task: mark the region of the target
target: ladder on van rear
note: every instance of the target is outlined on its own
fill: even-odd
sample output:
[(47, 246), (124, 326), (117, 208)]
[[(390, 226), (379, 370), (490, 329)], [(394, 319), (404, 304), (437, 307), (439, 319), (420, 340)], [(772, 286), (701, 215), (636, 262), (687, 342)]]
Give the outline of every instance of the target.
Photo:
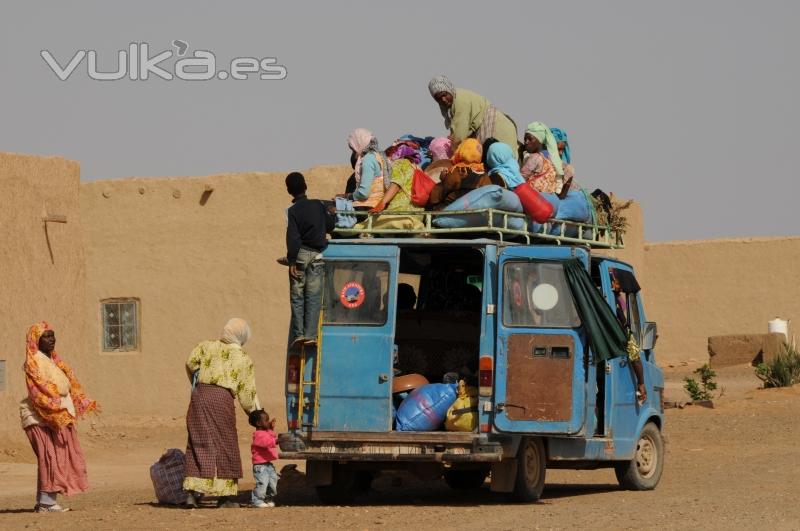
[[(299, 380), (297, 406), (297, 418), (301, 428), (312, 429), (318, 427), (318, 416), (320, 392), (320, 371), (322, 351), (324, 311), (324, 295), (323, 295), (317, 329), (317, 341), (316, 348), (312, 349), (313, 360), (312, 379), (307, 381), (305, 378), (306, 366), (309, 360), (308, 347), (303, 343), (300, 353)], [(312, 390), (311, 394), (312, 398), (308, 406), (314, 411), (309, 416), (309, 422), (303, 423), (303, 413), (306, 403), (306, 386), (310, 386)]]

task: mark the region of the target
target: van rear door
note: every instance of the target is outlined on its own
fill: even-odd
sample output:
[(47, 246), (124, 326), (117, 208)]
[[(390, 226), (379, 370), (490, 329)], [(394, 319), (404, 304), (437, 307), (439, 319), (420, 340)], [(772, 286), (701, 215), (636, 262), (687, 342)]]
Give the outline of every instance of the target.
[(324, 312), (320, 374), (320, 395), (317, 431), (350, 431), (381, 432), (390, 431), (392, 423), (391, 404), (391, 382), (395, 325), (397, 275), (399, 250), (396, 245), (349, 244), (332, 243), (325, 252), (326, 272), (323, 304)]
[(579, 258), (584, 264), (588, 263), (588, 254), (584, 249), (568, 247), (521, 246), (505, 248), (500, 254), (499, 265), (497, 340), (494, 425), (500, 431), (517, 433), (578, 434), (584, 427), (586, 387), (584, 352), (580, 320), (563, 268), (564, 261), (571, 258)]

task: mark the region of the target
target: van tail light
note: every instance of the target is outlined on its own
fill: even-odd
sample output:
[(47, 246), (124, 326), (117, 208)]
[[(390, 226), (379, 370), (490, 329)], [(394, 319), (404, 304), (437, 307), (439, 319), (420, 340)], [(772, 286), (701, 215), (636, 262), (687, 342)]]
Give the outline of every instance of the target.
[(300, 381), (300, 357), (297, 355), (289, 355), (287, 362), (287, 374), (286, 378), (287, 388), (287, 393), (297, 394)]
[(479, 362), (479, 396), (491, 396), (493, 383), (493, 360), (491, 357), (481, 356)]

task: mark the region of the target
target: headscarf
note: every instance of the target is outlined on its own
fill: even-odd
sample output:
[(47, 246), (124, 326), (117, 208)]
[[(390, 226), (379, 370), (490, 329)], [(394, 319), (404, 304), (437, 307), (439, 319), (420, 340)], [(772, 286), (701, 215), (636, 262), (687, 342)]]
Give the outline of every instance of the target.
[(415, 142), (408, 140), (398, 140), (386, 150), (386, 155), (391, 162), (400, 159), (406, 159), (415, 164), (419, 164), (421, 160), (420, 146)]
[(249, 340), (251, 333), (249, 325), (243, 319), (237, 318), (232, 318), (227, 322), (222, 331), (220, 339), (223, 343), (230, 344), (237, 344), (242, 346)]
[[(43, 321), (34, 324), (28, 329), (26, 337), (26, 360), (23, 366), (25, 374), (29, 400), (36, 412), (47, 424), (57, 428), (65, 427), (73, 423), (75, 419), (61, 404), (61, 397), (55, 383), (46, 379), (39, 369), (35, 354), (39, 351), (38, 342), (44, 332), (51, 329), (48, 323)], [(83, 391), (72, 370), (59, 356), (55, 350), (50, 353), (50, 358), (65, 375), (70, 382), (70, 395), (76, 412), (76, 416), (80, 417), (91, 411), (99, 411), (99, 406), (95, 401), (87, 398)]]
[[(436, 94), (440, 92), (449, 92), (455, 101), (456, 95), (456, 88), (450, 79), (443, 75), (439, 75), (432, 78), (429, 82), (428, 86), (431, 96), (435, 98)], [(442, 104), (437, 101), (439, 105), (441, 113), (445, 121), (445, 127), (449, 129), (450, 128), (453, 116), (453, 109)]]
[(448, 159), (452, 156), (452, 145), (451, 140), (447, 137), (437, 137), (430, 142), (429, 149), (433, 161)]
[(458, 170), (463, 173), (469, 170), (479, 173), (485, 172), (484, 166), (481, 162), (482, 156), (482, 147), (480, 142), (474, 138), (468, 138), (459, 144), (451, 160), (453, 164), (453, 168)]
[(384, 189), (388, 189), (391, 182), (390, 165), (384, 154), (380, 152), (378, 141), (371, 131), (364, 128), (357, 128), (350, 133), (348, 137), (348, 145), (358, 156), (355, 167), (355, 180), (358, 185), (361, 181), (361, 177), (363, 157), (370, 152), (372, 152), (383, 161), (383, 165)]
[(564, 142), (565, 146), (562, 156), (559, 151), (562, 161), (568, 164), (571, 164), (571, 158), (570, 147), (567, 132), (561, 129), (554, 127), (550, 129), (553, 135), (557, 142)]
[(558, 176), (563, 176), (564, 172), (556, 141), (550, 128), (545, 124), (541, 122), (531, 122), (526, 129), (526, 133), (530, 134), (536, 138), (545, 148), (548, 152), (551, 160)]
[(525, 182), (524, 178), (522, 177), (517, 159), (510, 146), (502, 142), (495, 142), (489, 146), (486, 160), (486, 164), (490, 174), (499, 174), (504, 180), (509, 189), (513, 189)]
[(456, 94), (456, 88), (450, 79), (443, 75), (437, 75), (430, 80), (428, 86), (431, 96), (434, 97), (441, 92), (449, 92), (454, 98)]

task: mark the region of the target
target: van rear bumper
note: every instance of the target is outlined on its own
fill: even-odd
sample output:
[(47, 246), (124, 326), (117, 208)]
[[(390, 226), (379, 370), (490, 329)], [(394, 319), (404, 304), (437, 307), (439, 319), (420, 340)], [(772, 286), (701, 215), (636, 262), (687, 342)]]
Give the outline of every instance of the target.
[(280, 458), (285, 459), (353, 461), (461, 462), (500, 462), (504, 454), (503, 443), (496, 441), (488, 441), (485, 435), (474, 433), (450, 432), (394, 432), (378, 433), (356, 432), (331, 432), (293, 433), (279, 434)]

